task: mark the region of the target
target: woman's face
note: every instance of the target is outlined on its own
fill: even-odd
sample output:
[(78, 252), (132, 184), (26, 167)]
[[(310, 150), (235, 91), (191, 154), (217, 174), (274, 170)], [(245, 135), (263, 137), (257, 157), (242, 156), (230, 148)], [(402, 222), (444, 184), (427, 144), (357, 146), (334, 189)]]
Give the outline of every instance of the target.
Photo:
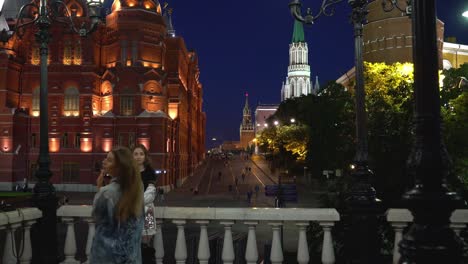
[(114, 156), (112, 152), (110, 152), (106, 155), (108, 156), (103, 160), (103, 169), (106, 171), (104, 172), (111, 173), (112, 175), (112, 170), (114, 166)]
[(140, 148), (136, 148), (133, 152), (133, 156), (135, 160), (138, 165), (143, 165), (145, 160), (145, 155), (144, 151)]

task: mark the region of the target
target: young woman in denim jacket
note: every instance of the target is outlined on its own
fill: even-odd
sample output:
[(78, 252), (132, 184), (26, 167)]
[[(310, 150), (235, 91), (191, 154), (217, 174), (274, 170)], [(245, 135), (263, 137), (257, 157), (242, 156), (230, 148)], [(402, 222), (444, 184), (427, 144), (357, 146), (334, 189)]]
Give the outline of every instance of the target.
[(109, 152), (103, 164), (103, 168), (113, 177), (109, 184), (100, 188), (94, 199), (93, 206), (93, 214), (96, 225), (96, 229), (91, 250), (89, 263), (94, 264), (140, 264), (142, 260), (140, 246), (143, 227), (143, 187), (138, 170), (130, 150), (126, 148), (119, 147)]

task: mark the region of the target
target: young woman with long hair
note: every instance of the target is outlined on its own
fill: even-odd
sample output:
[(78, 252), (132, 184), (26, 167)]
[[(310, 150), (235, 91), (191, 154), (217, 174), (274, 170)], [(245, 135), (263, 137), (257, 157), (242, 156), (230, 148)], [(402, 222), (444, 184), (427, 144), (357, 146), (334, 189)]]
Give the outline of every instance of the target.
[(138, 144), (133, 149), (133, 158), (135, 159), (144, 187), (144, 202), (145, 214), (144, 218), (145, 222), (144, 225), (141, 249), (142, 251), (143, 264), (151, 264), (155, 263), (155, 253), (153, 248), (150, 243), (152, 238), (156, 233), (156, 224), (154, 202), (156, 195), (156, 176), (153, 168), (152, 167), (148, 151), (144, 145)]
[(143, 224), (143, 185), (136, 165), (131, 152), (128, 148), (118, 147), (109, 152), (103, 165), (104, 170), (113, 176), (109, 184), (100, 188), (94, 199), (93, 206), (93, 214), (96, 225), (96, 231), (92, 245), (89, 264), (114, 264), (118, 263), (133, 264), (141, 264), (141, 252), (140, 247)]

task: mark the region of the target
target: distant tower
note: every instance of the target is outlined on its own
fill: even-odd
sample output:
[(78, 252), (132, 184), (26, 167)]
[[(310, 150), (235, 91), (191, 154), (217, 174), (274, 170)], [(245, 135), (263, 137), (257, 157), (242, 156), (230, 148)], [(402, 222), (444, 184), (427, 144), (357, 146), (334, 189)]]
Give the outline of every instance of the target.
[(307, 95), (315, 92), (310, 81), (310, 67), (308, 63), (308, 46), (305, 41), (303, 24), (295, 19), (294, 24), (294, 28), (292, 40), (289, 51), (289, 58), (288, 75), (285, 82), (283, 83), (281, 91), (281, 100), (283, 101), (290, 98), (299, 97), (302, 95)]
[(252, 142), (255, 137), (255, 133), (254, 126), (252, 120), (252, 115), (249, 107), (248, 100), (248, 93), (246, 93), (245, 96), (246, 97), (245, 104), (243, 110), (243, 118), (242, 122), (240, 126), (240, 147), (244, 149), (248, 147), (254, 143)]

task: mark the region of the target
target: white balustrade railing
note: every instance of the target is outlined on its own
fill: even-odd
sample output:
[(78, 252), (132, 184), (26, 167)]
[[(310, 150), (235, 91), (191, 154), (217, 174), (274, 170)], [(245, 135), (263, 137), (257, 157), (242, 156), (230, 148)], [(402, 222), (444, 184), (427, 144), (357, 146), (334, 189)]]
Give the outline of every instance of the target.
[[(5, 244), (4, 242), (3, 254), (1, 263), (6, 264), (14, 264), (19, 263), (23, 264), (30, 263), (32, 259), (32, 250), (30, 232), (31, 227), (36, 221), (38, 219), (42, 217), (42, 212), (36, 208), (23, 208), (8, 212), (0, 212), (0, 230), (6, 229)], [(15, 231), (22, 228), (20, 237), (22, 241), (19, 241), (19, 248), (16, 247), (16, 240)]]
[[(389, 209), (386, 214), (387, 214), (387, 220), (393, 228), (395, 233), (394, 245), (393, 252), (393, 264), (399, 264), (400, 255), (398, 249), (398, 243), (402, 240), (403, 236), (403, 231), (409, 224), (413, 222), (413, 217), (411, 213), (408, 209)], [(450, 219), (451, 223), (450, 226), (458, 236), (462, 230), (468, 227), (468, 209), (458, 209), (453, 212)]]
[[(183, 207), (156, 207), (156, 214), (158, 231), (153, 239), (157, 264), (162, 264), (165, 255), (161, 227), (163, 220), (171, 221), (177, 226), (177, 232), (174, 257), (177, 263), (186, 263), (188, 255), (186, 242), (185, 229), (188, 222), (197, 224), (200, 228), (197, 256), (200, 264), (208, 263), (210, 256), (208, 225), (213, 222), (221, 224), (224, 229), (224, 237), (221, 257), (224, 263), (229, 264), (233, 263), (235, 257), (232, 228), (234, 224), (245, 224), (248, 230), (247, 239), (247, 244), (244, 257), (248, 264), (257, 263), (259, 257), (257, 245), (256, 227), (261, 224), (271, 227), (271, 233), (272, 245), (270, 259), (273, 264), (283, 263), (283, 252), (280, 231), (284, 223), (295, 223), (298, 230), (298, 247), (297, 260), (299, 264), (305, 264), (309, 262), (309, 254), (306, 230), (311, 221), (316, 222), (322, 227), (324, 232), (322, 254), (322, 263), (329, 264), (335, 263), (335, 257), (331, 229), (340, 218), (338, 212), (334, 209), (270, 208), (205, 208)], [(90, 224), (87, 240), (86, 252), (88, 256), (94, 234), (94, 225), (91, 214), (92, 206), (79, 206), (67, 205), (59, 208), (57, 214), (67, 225), (67, 232), (64, 252), (66, 257), (64, 263), (79, 263), (74, 259), (77, 251), (74, 229), (74, 224), (77, 218), (82, 218)]]

